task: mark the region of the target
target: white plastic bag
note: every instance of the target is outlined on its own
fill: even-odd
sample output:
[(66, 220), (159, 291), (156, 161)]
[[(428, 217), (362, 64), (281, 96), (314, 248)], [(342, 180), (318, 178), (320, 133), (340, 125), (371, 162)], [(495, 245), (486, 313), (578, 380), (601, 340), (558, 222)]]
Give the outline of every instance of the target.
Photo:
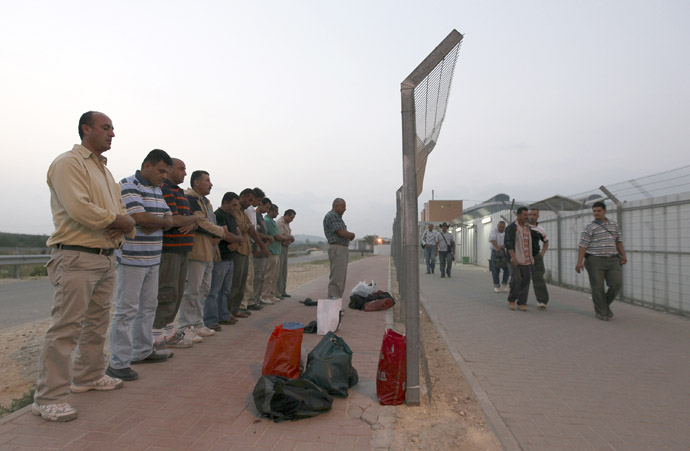
[(370, 284), (368, 284), (365, 282), (360, 282), (352, 289), (351, 295), (358, 295), (364, 297), (368, 296), (377, 290), (376, 283), (372, 280)]
[(334, 332), (338, 329), (340, 318), (340, 312), (342, 309), (342, 299), (319, 299), (317, 307), (317, 335), (325, 335), (330, 331)]

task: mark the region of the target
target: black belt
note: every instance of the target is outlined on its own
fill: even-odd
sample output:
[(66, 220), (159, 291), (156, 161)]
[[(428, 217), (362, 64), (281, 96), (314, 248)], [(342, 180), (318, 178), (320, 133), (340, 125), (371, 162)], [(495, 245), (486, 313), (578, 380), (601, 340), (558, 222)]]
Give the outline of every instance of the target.
[(587, 258), (591, 257), (606, 258), (612, 258), (621, 256), (619, 254), (607, 255), (598, 255), (586, 253), (585, 256)]
[(110, 256), (113, 255), (115, 249), (111, 248), (106, 249), (85, 247), (83, 246), (58, 244), (56, 248), (63, 250), (70, 250), (77, 251), (106, 256)]

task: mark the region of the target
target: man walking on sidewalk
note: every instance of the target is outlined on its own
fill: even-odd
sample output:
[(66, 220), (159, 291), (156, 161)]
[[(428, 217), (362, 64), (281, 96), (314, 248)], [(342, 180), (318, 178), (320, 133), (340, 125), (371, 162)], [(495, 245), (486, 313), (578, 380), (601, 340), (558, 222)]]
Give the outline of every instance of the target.
[(436, 243), (436, 252), (439, 256), (439, 263), (441, 274), (441, 278), (451, 277), (451, 270), (454, 259), (455, 245), (453, 235), (447, 231), (449, 226), (445, 221), (441, 226), (441, 232), (437, 234)]
[[(528, 212), (528, 220), (531, 231), (532, 245), (532, 249), (534, 264), (532, 272), (532, 283), (539, 310), (545, 310), (549, 300), (549, 295), (544, 277), (545, 272), (544, 259), (544, 255), (549, 246), (549, 241), (544, 228), (538, 225), (539, 211), (537, 208), (530, 208)], [(543, 249), (540, 249), (540, 241), (543, 242)]]
[(341, 198), (336, 198), (332, 204), (332, 210), (326, 214), (323, 221), (324, 233), (329, 244), (328, 253), (330, 264), (330, 270), (328, 290), (328, 297), (334, 299), (342, 298), (345, 287), (349, 254), (348, 247), (350, 241), (354, 240), (355, 234), (348, 231), (342, 217), (346, 209), (346, 202)]
[[(495, 292), (500, 292), (502, 282), (503, 291), (508, 293), (508, 283), (510, 274), (508, 268), (505, 245), (504, 246), (506, 222), (500, 220), (496, 227), (491, 231), (489, 236), (490, 248), (490, 257), (489, 264)], [(501, 270), (503, 270), (503, 277), (500, 279)]]
[(46, 269), (54, 290), (51, 324), (45, 335), (38, 366), (38, 380), (31, 412), (48, 421), (69, 421), (77, 418), (77, 410), (65, 401), (71, 388), (72, 394), (93, 390), (111, 390), (123, 387), (122, 380), (105, 375), (103, 352), (115, 279), (114, 250), (124, 243), (124, 233), (133, 236), (135, 223), (122, 204), (119, 186), (106, 166), (107, 160), (102, 154), (110, 149), (114, 131), (112, 121), (104, 114), (90, 110), (81, 116), (78, 127), (81, 144), (58, 156), (49, 167), (47, 179), (51, 197), (50, 201), (55, 229), (46, 244), (53, 249)]
[(436, 242), (437, 236), (437, 232), (434, 232), (434, 225), (430, 223), (427, 230), (422, 234), (421, 244), (424, 251), (424, 255), (426, 266), (426, 274), (433, 274), (435, 267)]
[(534, 261), (532, 254), (532, 239), (530, 229), (528, 223), (528, 211), (527, 207), (519, 207), (516, 212), (517, 219), (506, 228), (505, 237), (505, 245), (510, 255), (510, 268), (511, 274), (510, 285), (510, 289), (508, 297), (509, 309), (515, 310), (517, 300), (517, 308), (521, 311), (527, 311), (526, 305), (530, 283), (532, 266)]
[[(620, 228), (617, 223), (606, 218), (606, 205), (602, 200), (593, 204), (592, 209), (594, 220), (586, 226), (581, 235), (579, 246), (578, 261), (575, 272), (580, 273), (583, 267), (587, 270), (590, 282), (596, 318), (602, 320), (607, 321), (613, 317), (610, 306), (622, 287), (622, 265), (627, 263), (626, 253), (623, 246)], [(605, 290), (605, 283), (609, 290)]]

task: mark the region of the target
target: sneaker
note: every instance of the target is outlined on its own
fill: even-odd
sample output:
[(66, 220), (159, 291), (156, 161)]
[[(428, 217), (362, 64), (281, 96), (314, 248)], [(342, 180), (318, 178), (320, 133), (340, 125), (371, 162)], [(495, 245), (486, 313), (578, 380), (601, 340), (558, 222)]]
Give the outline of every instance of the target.
[(281, 299), (277, 297), (272, 297), (269, 299), (275, 303), (277, 303), (281, 301), (283, 299)]
[(124, 384), (122, 379), (114, 378), (104, 374), (101, 378), (95, 381), (89, 383), (83, 384), (78, 385), (73, 383), (71, 386), (71, 393), (82, 393), (91, 390), (104, 391), (108, 391), (122, 388)]
[(546, 310), (547, 307), (546, 304), (542, 303), (539, 303), (538, 306), (539, 309), (542, 310)]
[(272, 305), (276, 303), (269, 298), (261, 298), (261, 302), (267, 305)]
[(508, 305), (510, 310), (516, 310), (516, 303), (514, 302), (509, 302)]
[(205, 326), (200, 326), (202, 327), (194, 327), (194, 331), (198, 336), (202, 337), (206, 337), (210, 336), (215, 335), (215, 331)]
[(208, 326), (204, 326), (211, 330), (215, 332), (217, 332), (222, 331), (222, 327), (219, 324)]
[(188, 327), (184, 329), (184, 339), (187, 340), (191, 340), (193, 344), (201, 343), (203, 342), (203, 338), (197, 334), (193, 327)]
[(40, 416), (46, 421), (65, 422), (76, 419), (78, 415), (77, 410), (67, 403), (46, 404), (40, 405), (34, 402), (31, 409), (33, 415)]
[(509, 292), (509, 289), (507, 284), (503, 284), (502, 286), (503, 292)]
[(165, 346), (168, 348), (187, 348), (192, 347), (194, 343), (191, 338), (187, 338), (183, 333), (178, 331), (176, 334), (169, 338), (164, 340)]
[(233, 313), (233, 315), (237, 318), (248, 318), (250, 315), (250, 313), (242, 310), (237, 311), (239, 312)]
[(501, 289), (498, 287), (494, 287), (494, 292), (499, 293), (501, 292)]
[(609, 321), (609, 317), (607, 316), (602, 315), (598, 313), (595, 315), (597, 319), (604, 321)]
[(109, 376), (115, 378), (120, 379), (124, 381), (133, 381), (138, 379), (138, 373), (133, 370), (129, 367), (121, 369), (116, 369), (108, 366), (105, 373)]
[(614, 315), (612, 311), (610, 309), (607, 314), (607, 316), (609, 319), (613, 318)]
[(257, 311), (262, 309), (263, 307), (261, 305), (255, 304), (251, 304), (253, 305), (250, 305), (246, 308), (249, 310)]
[(160, 351), (153, 350), (148, 356), (144, 358), (139, 360), (135, 360), (131, 361), (132, 365), (148, 363), (160, 363), (168, 361), (168, 356), (164, 353)]
[(439, 277), (444, 278), (445, 278), (445, 275), (443, 274)]
[(283, 293), (281, 296), (285, 298), (291, 298), (291, 295), (287, 294), (288, 293)]
[(159, 343), (154, 343), (152, 348), (154, 353), (155, 352), (165, 355), (167, 358), (171, 358), (174, 356), (174, 352), (167, 348), (167, 347), (164, 342), (157, 342)]
[(518, 310), (521, 311), (526, 311), (528, 310), (526, 306), (527, 305), (518, 305)]

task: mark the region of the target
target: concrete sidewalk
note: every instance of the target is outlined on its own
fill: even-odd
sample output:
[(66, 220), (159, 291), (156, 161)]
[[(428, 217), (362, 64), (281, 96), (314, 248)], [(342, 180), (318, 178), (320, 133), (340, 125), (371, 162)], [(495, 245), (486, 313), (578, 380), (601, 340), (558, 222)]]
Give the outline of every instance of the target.
[[(224, 326), (222, 331), (189, 349), (176, 349), (174, 358), (165, 363), (136, 366), (141, 379), (126, 383), (123, 389), (112, 392), (90, 392), (72, 395), (70, 401), (79, 410), (79, 418), (69, 423), (49, 423), (31, 414), (28, 407), (0, 421), (0, 450), (31, 449), (81, 449), (108, 450), (165, 449), (360, 450), (371, 449), (374, 428), (392, 427), (392, 419), (383, 417), (376, 396), (375, 377), (387, 312), (365, 312), (348, 309), (344, 301), (346, 311), (339, 333), (353, 350), (353, 364), (359, 374), (359, 384), (352, 388), (348, 398), (334, 400), (332, 411), (310, 419), (277, 423), (258, 417), (251, 393), (260, 374), (267, 341), (274, 327), (284, 321), (309, 322), (316, 319), (316, 307), (306, 307), (297, 302), (307, 297), (315, 299), (326, 297), (328, 278), (322, 277), (295, 289), (290, 298), (262, 310), (232, 326)], [(374, 280), (385, 290), (388, 285), (388, 257), (372, 257), (349, 264), (346, 294), (361, 280)], [(305, 333), (302, 345), (310, 351), (322, 337)]]
[(616, 301), (612, 305), (615, 316), (609, 323), (595, 319), (591, 300), (588, 293), (548, 286), (551, 300), (546, 311), (538, 311), (531, 291), (527, 312), (508, 310), (506, 293), (494, 293), (489, 270), (474, 266), (455, 265), (451, 279), (440, 279), (439, 275), (420, 274), (423, 303), (432, 320), (447, 343), (474, 390), (486, 414), (506, 449), (553, 450), (579, 450), (608, 449), (625, 450), (690, 449), (690, 319)]

